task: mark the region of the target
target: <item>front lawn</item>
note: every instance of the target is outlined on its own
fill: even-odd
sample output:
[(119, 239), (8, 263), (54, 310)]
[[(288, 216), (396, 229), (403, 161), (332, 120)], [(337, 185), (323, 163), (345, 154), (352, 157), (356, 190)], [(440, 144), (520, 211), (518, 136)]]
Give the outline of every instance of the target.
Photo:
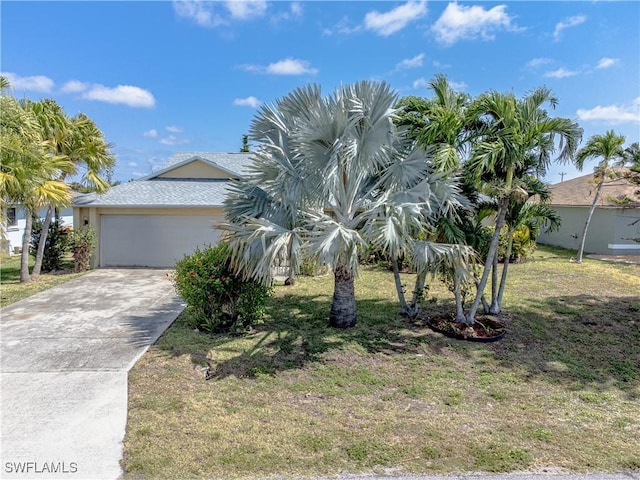
[[(20, 256), (13, 256), (0, 258), (0, 307), (4, 307), (42, 291), (82, 275), (82, 273), (71, 273), (73, 266), (63, 272), (41, 274), (37, 281), (24, 284), (20, 284)], [(34, 261), (30, 257), (30, 270), (32, 269)]]
[[(510, 267), (510, 286), (505, 299), (507, 336), (497, 343), (479, 344), (448, 339), (415, 322), (399, 317), (391, 272), (377, 268), (364, 268), (356, 284), (359, 319), (358, 327), (343, 332), (326, 327), (332, 289), (331, 277), (301, 278), (295, 287), (277, 286), (266, 321), (247, 337), (212, 336), (192, 331), (181, 317), (129, 372), (129, 407), (124, 463), (128, 478), (221, 478), (311, 477), (353, 473), (401, 474), (442, 474), (463, 472), (554, 471), (619, 471), (640, 468), (640, 266), (586, 260), (581, 266), (568, 261), (573, 252), (540, 247), (533, 261)], [(452, 307), (451, 296), (437, 280), (431, 289), (426, 309), (435, 313)], [(205, 381), (207, 357), (214, 367)]]

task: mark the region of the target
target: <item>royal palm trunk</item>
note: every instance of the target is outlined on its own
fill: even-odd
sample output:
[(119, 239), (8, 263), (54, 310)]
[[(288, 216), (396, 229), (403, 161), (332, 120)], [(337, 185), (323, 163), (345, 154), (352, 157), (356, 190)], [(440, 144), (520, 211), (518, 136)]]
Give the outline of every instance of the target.
[(337, 265), (334, 270), (334, 291), (333, 300), (330, 313), (330, 325), (339, 328), (349, 328), (355, 326), (357, 322), (354, 282), (354, 274), (349, 269), (342, 265)]

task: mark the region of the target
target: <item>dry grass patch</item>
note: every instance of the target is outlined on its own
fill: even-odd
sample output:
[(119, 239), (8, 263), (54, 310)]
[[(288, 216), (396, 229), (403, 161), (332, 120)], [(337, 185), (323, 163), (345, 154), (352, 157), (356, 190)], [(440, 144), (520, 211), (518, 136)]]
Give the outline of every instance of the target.
[[(20, 256), (13, 256), (0, 258), (0, 281), (1, 285), (0, 294), (0, 307), (4, 307), (11, 304), (62, 283), (84, 274), (82, 273), (71, 273), (72, 267), (67, 271), (54, 273), (45, 273), (41, 274), (38, 280), (24, 284), (20, 283)], [(33, 259), (30, 259), (30, 268), (33, 268)]]
[[(569, 264), (569, 252), (541, 248), (534, 261), (512, 266), (511, 289), (506, 300), (508, 335), (498, 343), (475, 344), (448, 339), (417, 323), (399, 317), (390, 271), (365, 268), (357, 282), (359, 326), (342, 332), (326, 328), (332, 285), (331, 277), (302, 278), (295, 287), (278, 286), (266, 321), (245, 337), (211, 336), (189, 330), (181, 319), (151, 348), (130, 373), (129, 414), (124, 463), (129, 478), (233, 478), (308, 477), (349, 473), (426, 473), (534, 471), (549, 467), (578, 472), (640, 470), (640, 369), (640, 299), (638, 295), (639, 266), (588, 261), (581, 265)], [(450, 295), (436, 282), (429, 295), (437, 299), (427, 307), (434, 312), (451, 308)], [(207, 357), (214, 367), (211, 380), (204, 380)]]

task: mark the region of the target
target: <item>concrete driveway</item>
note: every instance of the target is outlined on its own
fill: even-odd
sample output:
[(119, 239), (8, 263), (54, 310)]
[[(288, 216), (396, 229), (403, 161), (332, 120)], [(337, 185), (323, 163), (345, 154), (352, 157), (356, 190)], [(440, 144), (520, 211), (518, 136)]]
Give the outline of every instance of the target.
[(116, 479), (122, 475), (120, 463), (127, 416), (127, 373), (146, 350), (177, 317), (184, 307), (163, 270), (137, 269), (104, 269), (98, 270), (45, 291), (0, 310), (0, 409), (1, 451), (0, 478), (15, 478)]

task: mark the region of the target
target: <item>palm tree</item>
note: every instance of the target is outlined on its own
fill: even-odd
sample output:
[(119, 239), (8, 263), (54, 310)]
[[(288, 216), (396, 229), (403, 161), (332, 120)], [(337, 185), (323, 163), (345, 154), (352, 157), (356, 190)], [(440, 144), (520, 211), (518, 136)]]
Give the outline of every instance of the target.
[[(102, 133), (91, 119), (82, 113), (70, 118), (65, 113), (63, 109), (54, 100), (45, 99), (37, 102), (26, 100), (22, 102), (23, 106), (32, 112), (38, 123), (41, 137), (49, 147), (49, 153), (53, 156), (66, 158), (69, 162), (69, 167), (60, 173), (57, 180), (64, 182), (68, 177), (77, 175), (82, 167), (83, 173), (80, 181), (98, 192), (104, 191), (109, 187), (109, 183), (102, 175), (109, 176), (115, 163), (115, 159), (109, 150), (111, 146), (106, 142)], [(32, 274), (32, 279), (37, 279), (40, 273), (48, 231), (56, 206), (50, 202), (43, 223)]]
[(394, 258), (412, 255), (423, 268), (447, 247), (417, 241), (409, 233), (425, 232), (433, 226), (438, 216), (459, 207), (459, 193), (455, 183), (434, 172), (423, 149), (415, 146), (404, 130), (399, 132), (394, 125), (396, 97), (387, 84), (364, 81), (338, 88), (331, 96), (323, 97), (318, 86), (298, 88), (272, 106), (264, 105), (252, 123), (250, 134), (257, 146), (252, 172), (247, 179), (236, 183), (226, 202), (229, 239), (236, 269), (246, 276), (266, 282), (270, 282), (272, 262), (285, 250), (294, 267), (304, 256), (333, 269), (334, 293), (329, 317), (330, 325), (343, 328), (355, 326), (357, 319), (354, 286), (360, 249), (371, 243)]
[(580, 171), (584, 167), (584, 163), (588, 160), (596, 158), (602, 158), (594, 170), (594, 178), (598, 181), (592, 203), (586, 219), (577, 256), (576, 263), (582, 263), (585, 243), (589, 226), (599, 198), (602, 187), (607, 179), (615, 175), (611, 167), (624, 165), (626, 159), (626, 155), (623, 146), (625, 141), (625, 137), (621, 135), (616, 135), (613, 130), (609, 130), (603, 135), (595, 135), (589, 138), (585, 146), (578, 151), (576, 155), (575, 165)]
[(70, 165), (66, 159), (58, 156), (51, 156), (49, 143), (42, 140), (37, 120), (31, 111), (25, 108), (11, 96), (3, 93), (0, 99), (0, 152), (1, 156), (0, 171), (0, 201), (4, 207), (6, 203), (16, 203), (24, 206), (26, 215), (26, 224), (23, 238), (21, 264), (21, 282), (29, 282), (31, 278), (28, 267), (29, 253), (29, 244), (32, 220), (39, 208), (48, 203), (52, 203), (58, 206), (68, 205), (70, 201), (70, 190), (65, 183), (55, 179), (62, 172), (68, 169)]
[[(574, 153), (582, 135), (582, 129), (573, 120), (562, 118), (553, 118), (541, 107), (545, 104), (555, 107), (557, 101), (548, 88), (538, 88), (519, 101), (513, 94), (502, 94), (495, 92), (485, 93), (479, 97), (467, 108), (467, 112), (478, 124), (478, 134), (469, 160), (465, 166), (469, 176), (479, 186), (490, 187), (486, 191), (499, 200), (499, 206), (494, 231), (482, 274), (477, 286), (476, 296), (466, 316), (466, 323), (473, 323), (497, 254), (500, 231), (504, 225), (509, 205), (512, 199), (522, 198), (525, 193), (519, 184), (519, 180), (525, 173), (540, 173), (545, 171), (558, 144), (560, 151), (558, 157), (559, 161), (567, 161), (573, 158)], [(535, 159), (535, 164), (531, 164), (531, 159)]]
[[(502, 304), (514, 240), (514, 235), (517, 230), (524, 229), (528, 232), (529, 238), (534, 242), (543, 227), (550, 232), (558, 230), (561, 224), (561, 219), (555, 210), (545, 204), (550, 198), (550, 192), (548, 186), (532, 175), (523, 177), (523, 189), (527, 194), (519, 199), (511, 198), (505, 219), (507, 242), (502, 272), (497, 294), (492, 295), (491, 313), (498, 314), (502, 311)], [(539, 202), (528, 202), (533, 196), (537, 196)]]

